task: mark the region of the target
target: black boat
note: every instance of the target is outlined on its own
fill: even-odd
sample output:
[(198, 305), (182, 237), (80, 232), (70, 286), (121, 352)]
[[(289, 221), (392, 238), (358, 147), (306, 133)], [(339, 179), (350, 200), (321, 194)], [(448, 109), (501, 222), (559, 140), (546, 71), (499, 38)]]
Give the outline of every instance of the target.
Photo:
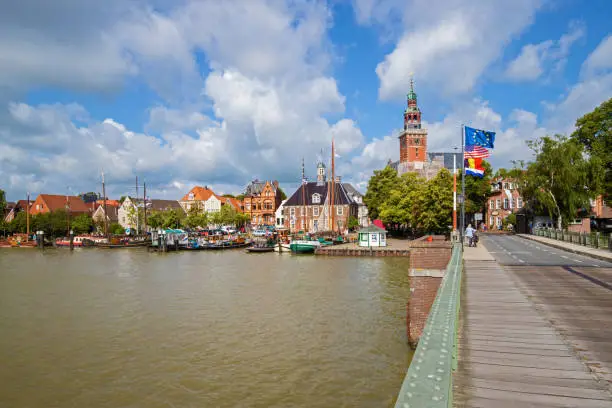
[(246, 251), (252, 253), (259, 253), (272, 252), (274, 251), (274, 247), (266, 246), (253, 246), (248, 248), (247, 247)]

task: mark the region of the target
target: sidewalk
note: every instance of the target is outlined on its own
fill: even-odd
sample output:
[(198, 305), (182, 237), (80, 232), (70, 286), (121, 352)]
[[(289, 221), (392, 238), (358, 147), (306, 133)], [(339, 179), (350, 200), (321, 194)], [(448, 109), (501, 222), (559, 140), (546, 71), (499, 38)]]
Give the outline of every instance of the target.
[(597, 408), (610, 407), (610, 397), (606, 384), (597, 382), (585, 365), (578, 359), (556, 330), (537, 310), (533, 303), (523, 294), (509, 271), (499, 265), (483, 245), (479, 244), (476, 248), (464, 247), (464, 279), (461, 298), (460, 321), (461, 327), (458, 340), (458, 368), (453, 375), (453, 407), (458, 408), (473, 408), (548, 407), (553, 408), (564, 407)]
[(515, 234), (519, 237), (539, 242), (546, 245), (559, 249), (568, 251), (573, 253), (587, 256), (605, 261), (612, 262), (612, 252), (605, 249), (597, 249), (572, 243), (563, 241), (555, 240), (550, 238), (526, 234)]

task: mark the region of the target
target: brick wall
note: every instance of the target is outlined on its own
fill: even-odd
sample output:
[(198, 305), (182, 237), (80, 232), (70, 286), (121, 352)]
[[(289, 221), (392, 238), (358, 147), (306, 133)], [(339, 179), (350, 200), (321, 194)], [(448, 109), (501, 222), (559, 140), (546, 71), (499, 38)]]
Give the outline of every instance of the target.
[(415, 348), (421, 335), (442, 279), (451, 256), (452, 245), (450, 241), (445, 241), (445, 236), (433, 236), (430, 241), (426, 237), (410, 242), (410, 266), (409, 275), (411, 296), (407, 308), (407, 331), (409, 344)]

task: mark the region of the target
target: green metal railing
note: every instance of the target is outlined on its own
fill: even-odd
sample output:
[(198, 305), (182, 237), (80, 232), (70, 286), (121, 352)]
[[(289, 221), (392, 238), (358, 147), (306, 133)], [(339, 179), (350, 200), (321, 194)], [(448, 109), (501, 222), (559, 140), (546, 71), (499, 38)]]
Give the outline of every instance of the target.
[(452, 406), (452, 373), (457, 367), (457, 331), (458, 327), (461, 284), (463, 267), (462, 248), (461, 244), (457, 243), (453, 247), (451, 259), (447, 267), (446, 273), (439, 288), (421, 337), (401, 388), (395, 407), (400, 408), (439, 408)]
[(544, 228), (538, 228), (533, 231), (534, 235), (576, 244), (599, 249), (607, 249), (612, 251), (612, 234), (604, 234), (599, 232), (585, 233), (572, 232), (565, 230), (560, 230)]

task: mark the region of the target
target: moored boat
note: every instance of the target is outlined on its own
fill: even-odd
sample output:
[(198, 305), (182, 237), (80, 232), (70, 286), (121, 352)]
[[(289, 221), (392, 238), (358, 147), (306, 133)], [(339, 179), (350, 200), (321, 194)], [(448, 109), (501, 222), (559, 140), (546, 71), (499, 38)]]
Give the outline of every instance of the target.
[(275, 247), (265, 246), (260, 247), (254, 246), (246, 248), (248, 249), (245, 250), (250, 253), (261, 253), (272, 252), (276, 249), (273, 248)]
[(295, 253), (314, 253), (316, 248), (318, 248), (322, 246), (320, 242), (316, 240), (292, 240), (289, 246), (291, 251)]

